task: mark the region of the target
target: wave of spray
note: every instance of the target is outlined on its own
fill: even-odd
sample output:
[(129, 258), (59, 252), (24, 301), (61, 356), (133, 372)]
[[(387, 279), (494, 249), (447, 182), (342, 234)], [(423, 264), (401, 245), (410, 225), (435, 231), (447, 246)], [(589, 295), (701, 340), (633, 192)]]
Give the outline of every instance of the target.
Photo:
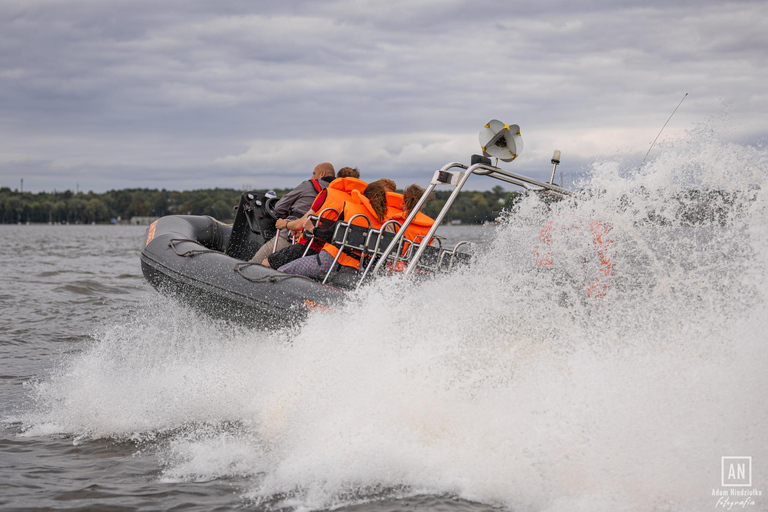
[[(75, 355), (35, 389), (37, 407), (27, 418), (27, 436), (58, 431), (93, 437), (162, 437), (163, 477), (169, 481), (245, 477), (252, 481), (244, 497), (268, 505), (318, 509), (389, 495), (448, 494), (516, 510), (698, 510), (716, 504), (710, 490), (719, 485), (721, 455), (752, 455), (755, 474), (768, 474), (768, 413), (765, 408), (768, 316), (765, 309), (768, 250), (766, 195), (768, 160), (765, 149), (716, 142), (702, 129), (664, 148), (638, 172), (613, 161), (596, 162), (578, 198), (551, 205), (529, 196), (505, 216), (493, 242), (470, 267), (455, 274), (416, 283), (391, 280), (367, 287), (334, 312), (319, 312), (292, 330), (277, 332), (248, 331), (198, 318), (192, 312), (166, 304), (149, 308), (146, 317), (106, 328), (82, 354)], [(589, 221), (603, 225), (612, 268), (606, 274)], [(597, 279), (606, 292), (589, 297), (586, 288)], [(544, 251), (553, 265), (536, 264)], [(549, 226), (551, 237), (542, 237), (542, 227)]]

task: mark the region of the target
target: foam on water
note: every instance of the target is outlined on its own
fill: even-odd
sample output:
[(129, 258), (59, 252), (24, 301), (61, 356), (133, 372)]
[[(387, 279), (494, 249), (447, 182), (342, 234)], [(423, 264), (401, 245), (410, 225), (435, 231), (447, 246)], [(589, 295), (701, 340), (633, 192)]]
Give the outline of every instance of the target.
[[(303, 508), (330, 507), (385, 495), (451, 494), (516, 510), (694, 510), (714, 506), (711, 490), (719, 484), (722, 455), (752, 455), (754, 475), (768, 475), (766, 390), (768, 386), (767, 310), (768, 242), (766, 203), (768, 160), (765, 149), (718, 142), (706, 126), (665, 147), (638, 172), (617, 161), (595, 162), (580, 198), (548, 206), (532, 195), (505, 217), (492, 244), (464, 272), (419, 283), (388, 281), (366, 288), (339, 311), (314, 313), (304, 324), (281, 332), (252, 331), (199, 318), (187, 309), (155, 299), (144, 316), (103, 328), (83, 352), (71, 356), (48, 378), (33, 386), (36, 407), (25, 417), (26, 435), (66, 432), (75, 436), (136, 438), (162, 451), (162, 478), (168, 481), (245, 477), (252, 483), (243, 491), (247, 500)], [(609, 229), (611, 276), (604, 276), (588, 221), (594, 220)], [(720, 190), (706, 201), (687, 199), (683, 192), (690, 187)], [(608, 287), (604, 298), (587, 298), (585, 287), (597, 277)], [(553, 267), (536, 266), (536, 247), (552, 256)], [(551, 221), (553, 240), (544, 247), (539, 232)], [(691, 224), (691, 215), (703, 208), (709, 213)]]

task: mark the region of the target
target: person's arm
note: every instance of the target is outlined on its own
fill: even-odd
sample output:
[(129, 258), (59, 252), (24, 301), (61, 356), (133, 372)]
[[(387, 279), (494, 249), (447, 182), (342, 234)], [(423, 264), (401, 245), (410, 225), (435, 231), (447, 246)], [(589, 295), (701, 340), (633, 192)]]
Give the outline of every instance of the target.
[(296, 201), (303, 193), (302, 186), (307, 182), (302, 182), (301, 184), (283, 196), (275, 205), (275, 212), (279, 218), (284, 218), (288, 216), (291, 210), (293, 205)]
[(304, 227), (306, 221), (308, 221), (308, 217), (315, 214), (314, 210), (310, 209), (307, 213), (304, 214), (301, 218), (289, 221), (286, 224), (287, 229), (294, 231), (301, 231)]
[(315, 226), (307, 219), (311, 215), (315, 215), (317, 211), (321, 211), (323, 205), (327, 197), (328, 189), (323, 189), (316, 197), (309, 211), (300, 218), (289, 222), (287, 226), (293, 231), (299, 231), (303, 229), (311, 233)]
[(292, 221), (287, 220), (287, 219), (280, 218), (278, 219), (277, 219), (275, 227), (280, 230), (289, 229), (289, 225)]

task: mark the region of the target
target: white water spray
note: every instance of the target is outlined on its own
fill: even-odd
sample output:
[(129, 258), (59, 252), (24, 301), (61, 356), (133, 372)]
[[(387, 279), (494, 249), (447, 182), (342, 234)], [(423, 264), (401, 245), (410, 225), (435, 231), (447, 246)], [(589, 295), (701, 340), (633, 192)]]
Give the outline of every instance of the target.
[[(225, 327), (173, 305), (154, 303), (145, 317), (106, 328), (83, 353), (72, 357), (35, 389), (37, 408), (26, 417), (27, 436), (63, 431), (77, 436), (155, 439), (163, 453), (163, 478), (169, 481), (250, 477), (246, 498), (279, 506), (326, 508), (382, 495), (451, 494), (514, 510), (698, 510), (715, 505), (710, 490), (719, 485), (721, 455), (752, 455), (755, 475), (768, 475), (768, 412), (765, 407), (768, 361), (766, 299), (768, 268), (767, 155), (764, 149), (715, 142), (705, 127), (664, 148), (637, 173), (610, 161), (596, 162), (579, 198), (548, 206), (532, 195), (505, 217), (491, 246), (466, 271), (421, 283), (383, 282), (364, 290), (339, 311), (317, 313), (295, 329), (272, 334)], [(605, 225), (612, 243), (610, 276), (602, 275), (589, 220)], [(537, 266), (534, 248), (541, 243), (541, 228), (550, 222), (554, 234), (547, 247), (553, 266)], [(604, 297), (588, 298), (585, 287), (597, 277), (608, 288)]]

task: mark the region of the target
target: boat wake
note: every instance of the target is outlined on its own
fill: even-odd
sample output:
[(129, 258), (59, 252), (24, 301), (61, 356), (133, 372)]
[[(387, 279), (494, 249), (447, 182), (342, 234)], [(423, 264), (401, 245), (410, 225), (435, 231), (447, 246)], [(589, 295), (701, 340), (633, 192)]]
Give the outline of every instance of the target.
[[(768, 475), (768, 412), (765, 407), (768, 362), (766, 298), (768, 269), (768, 154), (765, 149), (718, 142), (703, 128), (664, 148), (638, 172), (618, 160), (595, 162), (579, 196), (553, 205), (528, 196), (503, 218), (493, 240), (469, 267), (452, 275), (414, 283), (393, 279), (366, 287), (335, 311), (316, 311), (302, 324), (279, 331), (257, 331), (195, 316), (194, 312), (153, 296), (142, 315), (103, 328), (82, 352), (68, 356), (49, 377), (31, 387), (36, 404), (23, 420), (26, 436), (66, 433), (78, 439), (114, 437), (151, 445), (162, 457), (162, 480), (171, 481), (246, 477), (243, 499), (276, 507), (327, 508), (386, 496), (449, 495), (515, 510), (697, 510), (715, 505), (711, 490), (720, 485), (720, 456), (752, 455), (754, 474)], [(604, 239), (597, 245), (590, 221), (604, 226)], [(604, 293), (586, 293), (596, 279)], [(552, 265), (540, 262), (544, 251)]]

